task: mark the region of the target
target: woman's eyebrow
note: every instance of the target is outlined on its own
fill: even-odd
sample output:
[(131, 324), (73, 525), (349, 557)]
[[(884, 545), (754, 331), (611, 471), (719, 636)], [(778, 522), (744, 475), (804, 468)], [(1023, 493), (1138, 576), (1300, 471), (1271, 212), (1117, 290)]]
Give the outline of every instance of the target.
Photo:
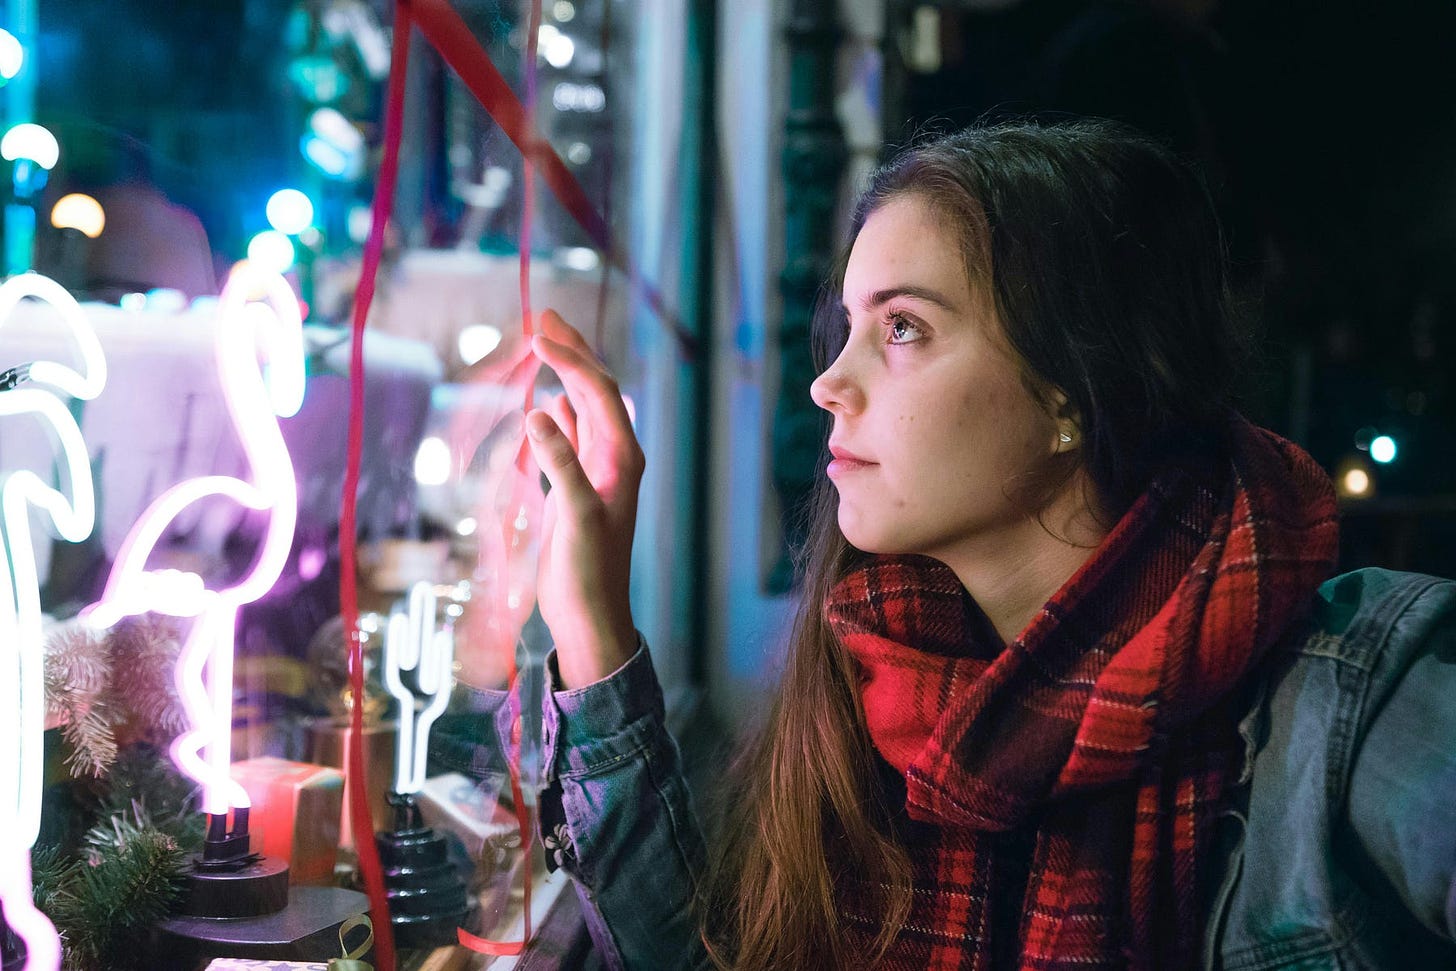
[[(927, 287), (910, 284), (905, 284), (875, 291), (867, 295), (861, 302), (861, 311), (868, 313), (897, 297), (908, 297), (924, 301), (938, 306), (951, 312), (956, 309), (952, 300), (937, 291)], [(850, 310), (846, 305), (845, 310)]]

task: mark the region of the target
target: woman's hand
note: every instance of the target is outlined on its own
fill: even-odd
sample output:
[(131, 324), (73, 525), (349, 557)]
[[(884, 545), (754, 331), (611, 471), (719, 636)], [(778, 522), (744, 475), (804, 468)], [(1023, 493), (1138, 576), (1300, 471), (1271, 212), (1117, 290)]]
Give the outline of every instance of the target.
[(582, 336), (555, 313), (547, 310), (540, 319), (540, 332), (533, 338), (533, 352), (561, 378), (566, 394), (555, 399), (549, 412), (535, 409), (527, 417), (527, 437), (533, 457), (552, 486), (545, 502), (538, 573), (539, 608), (555, 642), (562, 688), (579, 688), (605, 678), (628, 660), (636, 650), (636, 634), (629, 605), (629, 574), (638, 492), (645, 463), (616, 381), (600, 362)]

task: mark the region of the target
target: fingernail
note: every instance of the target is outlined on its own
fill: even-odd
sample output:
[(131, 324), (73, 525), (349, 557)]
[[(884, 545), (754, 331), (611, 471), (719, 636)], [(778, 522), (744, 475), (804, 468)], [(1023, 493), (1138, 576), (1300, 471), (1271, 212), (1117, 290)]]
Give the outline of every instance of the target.
[(544, 441), (556, 433), (555, 423), (543, 412), (534, 412), (529, 417), (527, 423), (527, 429), (530, 436), (537, 441)]

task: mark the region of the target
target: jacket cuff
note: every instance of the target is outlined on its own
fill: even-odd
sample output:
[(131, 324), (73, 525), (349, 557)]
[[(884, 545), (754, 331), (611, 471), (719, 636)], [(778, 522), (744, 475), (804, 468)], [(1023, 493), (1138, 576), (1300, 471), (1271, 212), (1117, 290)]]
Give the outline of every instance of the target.
[(519, 713), (514, 695), (508, 691), (476, 688), (457, 682), (448, 709), (436, 721), (430, 735), (430, 759), (433, 769), (462, 772), (475, 778), (509, 772), (506, 757), (512, 727)]
[(645, 642), (639, 633), (637, 650), (625, 664), (606, 678), (576, 690), (554, 690), (559, 681), (554, 651), (547, 659), (547, 693), (543, 714), (544, 763), (549, 776), (589, 774), (636, 753), (641, 747), (644, 721), (651, 719), (662, 722), (664, 710), (662, 692)]

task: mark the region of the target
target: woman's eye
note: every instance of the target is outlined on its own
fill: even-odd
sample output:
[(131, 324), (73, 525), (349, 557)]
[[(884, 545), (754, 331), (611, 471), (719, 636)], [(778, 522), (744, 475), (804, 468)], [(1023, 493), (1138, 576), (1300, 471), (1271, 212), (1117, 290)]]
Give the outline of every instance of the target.
[(895, 344), (905, 344), (920, 340), (923, 335), (922, 330), (913, 322), (900, 314), (892, 314), (887, 321), (888, 343)]

